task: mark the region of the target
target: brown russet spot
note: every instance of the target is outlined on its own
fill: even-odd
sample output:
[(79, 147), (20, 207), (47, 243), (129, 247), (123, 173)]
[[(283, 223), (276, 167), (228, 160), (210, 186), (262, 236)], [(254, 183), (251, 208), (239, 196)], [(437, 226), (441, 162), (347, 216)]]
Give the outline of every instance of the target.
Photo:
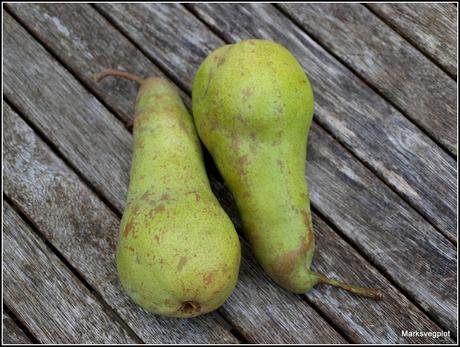
[(272, 146), (277, 146), (281, 144), (281, 139), (277, 138), (279, 139), (272, 141)]
[(251, 193), (248, 191), (244, 191), (246, 192), (243, 192), (242, 196), (243, 198), (247, 198), (251, 197)]
[(239, 156), (238, 163), (239, 165), (243, 166), (247, 165), (248, 161), (248, 155), (246, 155), (248, 154), (244, 155), (240, 157)]
[(311, 214), (304, 210), (302, 210), (301, 213), (303, 215), (304, 223), (307, 228), (307, 233), (311, 233), (313, 232), (312, 227), (312, 223)]
[(177, 271), (180, 272), (182, 270), (186, 263), (187, 263), (188, 259), (186, 256), (181, 256), (177, 267)]
[(165, 211), (165, 207), (162, 205), (158, 205), (158, 206), (151, 210), (150, 211), (148, 215), (150, 219), (153, 219), (157, 213), (164, 211)]
[(189, 129), (184, 121), (185, 120), (180, 119), (179, 121), (179, 125), (182, 130), (186, 133), (189, 133)]
[(241, 140), (239, 135), (236, 133), (231, 133), (230, 138), (231, 136), (231, 147), (235, 150), (239, 150), (241, 144)]
[(242, 100), (245, 101), (253, 94), (253, 91), (248, 87), (243, 90), (243, 95)]
[(149, 124), (150, 120), (149, 113), (144, 111), (136, 113), (134, 120), (133, 129), (136, 130), (146, 127)]
[(156, 207), (152, 210), (157, 213), (164, 211), (165, 211), (165, 207), (162, 205), (160, 205)]
[(192, 289), (187, 287), (182, 283), (181, 282), (181, 286), (183, 294), (186, 295), (192, 291)]
[(165, 193), (160, 197), (159, 201), (167, 201), (171, 200), (171, 198), (169, 194)]
[(188, 195), (192, 194), (195, 195), (195, 199), (197, 202), (201, 200), (201, 196), (199, 192), (195, 191), (189, 191), (184, 194)]
[(144, 193), (141, 197), (142, 200), (148, 201), (152, 200), (152, 196), (155, 195), (150, 191), (148, 191)]
[(158, 235), (154, 235), (153, 237), (157, 243), (158, 245), (160, 241), (160, 236)]
[(211, 284), (214, 280), (214, 274), (211, 272), (208, 273), (203, 275), (203, 281), (205, 285), (207, 285)]
[(225, 61), (225, 54), (221, 55), (215, 55), (213, 58), (213, 59), (217, 66), (221, 66)]
[(144, 139), (138, 139), (135, 144), (135, 147), (140, 149), (144, 149), (145, 147)]
[(215, 116), (211, 116), (207, 119), (209, 119), (209, 122), (211, 130), (215, 131), (216, 130), (219, 128), (219, 123), (216, 118)]
[(134, 223), (131, 219), (126, 225), (123, 232), (124, 237), (127, 237), (131, 232), (134, 226)]
[(286, 252), (278, 257), (272, 265), (272, 269), (275, 277), (282, 283), (289, 286), (289, 279), (291, 275), (295, 269), (298, 262), (305, 254), (309, 249), (309, 241), (304, 237), (303, 237), (301, 245), (296, 249)]
[(248, 163), (248, 156), (247, 154), (240, 157), (239, 158), (237, 163), (238, 165), (238, 172), (239, 176), (245, 176), (246, 174), (246, 167)]
[(277, 164), (282, 171), (284, 167), (283, 161), (279, 159), (277, 159)]

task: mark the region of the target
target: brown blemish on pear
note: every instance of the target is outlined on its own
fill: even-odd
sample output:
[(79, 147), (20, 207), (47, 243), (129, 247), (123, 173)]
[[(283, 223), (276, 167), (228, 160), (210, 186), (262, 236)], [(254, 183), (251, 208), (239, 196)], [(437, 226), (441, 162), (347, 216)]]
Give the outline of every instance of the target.
[(189, 259), (185, 256), (181, 256), (178, 264), (177, 269), (178, 272), (182, 271), (183, 267), (184, 267), (188, 260)]

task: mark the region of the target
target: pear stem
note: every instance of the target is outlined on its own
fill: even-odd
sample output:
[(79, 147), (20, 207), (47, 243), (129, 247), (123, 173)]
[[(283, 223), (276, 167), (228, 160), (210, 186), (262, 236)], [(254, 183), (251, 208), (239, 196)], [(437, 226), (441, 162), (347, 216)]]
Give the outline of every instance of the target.
[[(97, 83), (109, 76), (115, 77), (119, 77), (127, 79), (133, 81), (137, 82), (140, 86), (144, 81), (145, 80), (136, 75), (135, 74), (120, 70), (114, 69), (112, 69), (108, 68), (110, 69), (105, 69), (99, 72), (100, 73), (95, 73), (92, 75), (92, 79), (96, 81)], [(131, 130), (132, 132), (133, 124), (133, 120), (131, 119), (126, 122), (126, 126), (130, 132)]]
[(317, 284), (326, 284), (334, 286), (339, 287), (352, 293), (361, 296), (377, 300), (381, 300), (384, 296), (383, 292), (379, 289), (375, 288), (367, 288), (363, 287), (355, 286), (333, 279), (327, 277), (321, 274), (317, 273), (319, 279)]
[(94, 74), (93, 74), (92, 78), (97, 82), (99, 82), (103, 79), (109, 76), (117, 77), (121, 77), (130, 80), (134, 81), (140, 84), (145, 80), (134, 74), (125, 71), (114, 69), (105, 69), (98, 73)]

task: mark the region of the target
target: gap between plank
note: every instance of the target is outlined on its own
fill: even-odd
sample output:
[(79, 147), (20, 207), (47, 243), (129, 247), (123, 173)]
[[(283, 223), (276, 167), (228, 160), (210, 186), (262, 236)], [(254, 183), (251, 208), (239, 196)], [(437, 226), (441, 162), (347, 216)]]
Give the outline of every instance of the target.
[(139, 343), (145, 343), (128, 325), (106, 302), (98, 292), (88, 283), (80, 272), (74, 267), (73, 267), (60, 251), (53, 245), (48, 240), (45, 235), (41, 232), (38, 226), (32, 220), (28, 218), (19, 205), (16, 204), (10, 197), (5, 194), (2, 195), (4, 199), (14, 210), (29, 227), (33, 233), (43, 241), (45, 245), (62, 263), (83, 285), (95, 298), (101, 305), (104, 312), (110, 316), (113, 320), (117, 322), (125, 329), (129, 336)]
[[(452, 239), (430, 221), (423, 211), (420, 210), (417, 206), (413, 206), (399, 191), (394, 188), (384, 176), (377, 172), (368, 164), (364, 160), (360, 158), (351, 150), (347, 144), (336, 137), (333, 133), (329, 131), (317, 117), (313, 117), (313, 121), (322, 129), (327, 133), (348, 153), (357, 160), (363, 165), (373, 174), (378, 178), (409, 206), (411, 208), (415, 210), (422, 218), (426, 222), (430, 225), (445, 238), (456, 247), (457, 245), (456, 241)], [(233, 43), (225, 39), (219, 32), (217, 32), (203, 20), (197, 12), (187, 4), (182, 4), (187, 10), (199, 20), (211, 31), (222, 40), (227, 43)], [(431, 139), (432, 138), (421, 129), (420, 130)], [(299, 26), (298, 24), (294, 22), (295, 26)], [(286, 15), (282, 10), (279, 11)], [(272, 5), (276, 8), (278, 6)], [(379, 94), (382, 98), (384, 97)], [(399, 109), (398, 111), (402, 113)], [(447, 151), (448, 155), (450, 153)], [(434, 143), (438, 144), (437, 142)]]
[(429, 52), (424, 49), (423, 46), (420, 46), (408, 36), (406, 35), (399, 29), (385, 18), (372, 9), (369, 5), (365, 3), (360, 3), (365, 7), (375, 16), (380, 19), (380, 20), (397, 34), (407, 41), (407, 42), (421, 53), (429, 60), (438, 67), (450, 77), (455, 81), (458, 79), (447, 70), (437, 61), (432, 57)]
[[(31, 332), (26, 326), (10, 308), (3, 301), (3, 308), (5, 312), (6, 313), (12, 318), (14, 322), (25, 335), (30, 339), (33, 344), (39, 344), (41, 343)], [(3, 333), (3, 328), (2, 331)]]
[(383, 99), (405, 117), (412, 123), (425, 135), (429, 138), (445, 152), (451, 157), (457, 161), (457, 156), (449, 151), (445, 146), (427, 132), (419, 123), (416, 119), (410, 116), (392, 101), (389, 99), (381, 92), (364, 76), (348, 64), (325, 45), (305, 29), (302, 26), (299, 22), (283, 9), (276, 4), (272, 4), (277, 10), (285, 16), (299, 29), (304, 33), (311, 39), (320, 46), (341, 64), (349, 70), (360, 80), (367, 86)]
[[(121, 214), (116, 209), (108, 200), (104, 198), (103, 194), (87, 180), (81, 172), (65, 158), (65, 157), (46, 137), (40, 130), (35, 127), (26, 119), (20, 114), (22, 114), (8, 99), (7, 102), (17, 114), (22, 116), (21, 117), (58, 156), (69, 168), (73, 170), (82, 181), (86, 185), (96, 194), (98, 198), (120, 218)], [(85, 81), (78, 77), (78, 74), (69, 67), (60, 58), (55, 55), (51, 49), (31, 32), (25, 23), (19, 19), (13, 14), (7, 11), (11, 16), (23, 26), (30, 35), (42, 45), (51, 56), (55, 59), (82, 85), (105, 107), (127, 128), (127, 125), (121, 119), (117, 112), (103, 101), (96, 95), (94, 93), (92, 89)], [(187, 91), (185, 83), (170, 74), (160, 61), (158, 61), (144, 50), (136, 43), (132, 41), (128, 33), (123, 30), (95, 7), (91, 4), (98, 13), (102, 16), (118, 31), (161, 71), (179, 88), (187, 95), (191, 94)], [(378, 266), (373, 263), (367, 256), (362, 254), (354, 245), (351, 241), (335, 228), (334, 223), (332, 229), (348, 243), (354, 250), (371, 264), (375, 268), (397, 289), (412, 303), (429, 317), (433, 321), (437, 324), (437, 321), (431, 317), (416, 303), (414, 303), (406, 293), (389, 278), (387, 273)], [(191, 10), (187, 4), (183, 4), (184, 7), (207, 27), (217, 36), (225, 42), (228, 42), (217, 33), (192, 10)], [(237, 328), (230, 324), (233, 328), (229, 330), (235, 337), (243, 343), (246, 343), (247, 339)], [(355, 158), (355, 154), (350, 151), (327, 130), (322, 125), (316, 122), (319, 126), (331, 136)], [(312, 209), (331, 227), (331, 221), (318, 212), (316, 208), (312, 206)], [(329, 319), (325, 319), (327, 323), (343, 337), (348, 341), (348, 339), (332, 325)], [(319, 315), (325, 318), (324, 314), (315, 305), (311, 305)], [(227, 322), (229, 322), (225, 315), (218, 310), (219, 315)], [(358, 158), (357, 159), (375, 174), (369, 167)], [(386, 100), (381, 94), (377, 92), (380, 96)], [(334, 54), (333, 56), (340, 61)], [(305, 301), (306, 297), (307, 296), (303, 296)], [(24, 220), (28, 222), (28, 218)], [(382, 179), (377, 174), (376, 176)], [(408, 205), (413, 208), (411, 204)], [(416, 209), (415, 209), (418, 213), (420, 212)], [(423, 215), (421, 216), (426, 220)], [(427, 222), (432, 225), (428, 220)], [(440, 233), (445, 236), (441, 231)], [(447, 239), (452, 242), (448, 237)], [(278, 7), (274, 5), (276, 9)], [(391, 186), (389, 188), (393, 190)], [(94, 292), (94, 289), (90, 289)], [(297, 26), (299, 25), (294, 22)], [(358, 75), (361, 80), (362, 78)], [(400, 195), (396, 192), (398, 196)], [(435, 229), (439, 231), (436, 227)]]

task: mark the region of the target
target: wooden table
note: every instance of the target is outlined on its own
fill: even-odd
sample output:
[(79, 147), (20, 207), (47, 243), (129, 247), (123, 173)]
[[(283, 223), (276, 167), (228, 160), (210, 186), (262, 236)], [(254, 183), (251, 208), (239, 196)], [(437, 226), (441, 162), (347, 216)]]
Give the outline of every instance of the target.
[[(5, 343), (415, 343), (453, 343), (457, 337), (457, 129), (456, 69), (457, 7), (453, 4), (162, 4), (9, 4), (4, 5), (3, 194), (3, 322)], [(278, 41), (293, 52), (311, 79), (316, 99), (314, 122), (310, 133), (306, 175), (310, 188), (317, 247), (314, 268), (330, 276), (362, 285), (381, 288), (387, 295), (381, 302), (360, 298), (334, 288), (319, 286), (305, 295), (293, 295), (276, 286), (262, 273), (242, 236), (243, 258), (238, 285), (228, 302), (213, 313), (193, 319), (172, 319), (150, 314), (132, 303), (119, 285), (113, 258), (129, 180), (132, 138), (129, 128), (137, 89), (134, 83), (110, 78), (97, 85), (90, 75), (106, 67), (120, 68), (145, 76), (163, 76), (178, 86), (189, 108), (192, 79), (199, 64), (214, 48), (246, 38), (263, 38)], [(211, 161), (206, 161), (213, 189), (241, 235), (241, 226), (231, 197)], [(450, 336), (404, 336), (404, 332), (450, 332)]]

